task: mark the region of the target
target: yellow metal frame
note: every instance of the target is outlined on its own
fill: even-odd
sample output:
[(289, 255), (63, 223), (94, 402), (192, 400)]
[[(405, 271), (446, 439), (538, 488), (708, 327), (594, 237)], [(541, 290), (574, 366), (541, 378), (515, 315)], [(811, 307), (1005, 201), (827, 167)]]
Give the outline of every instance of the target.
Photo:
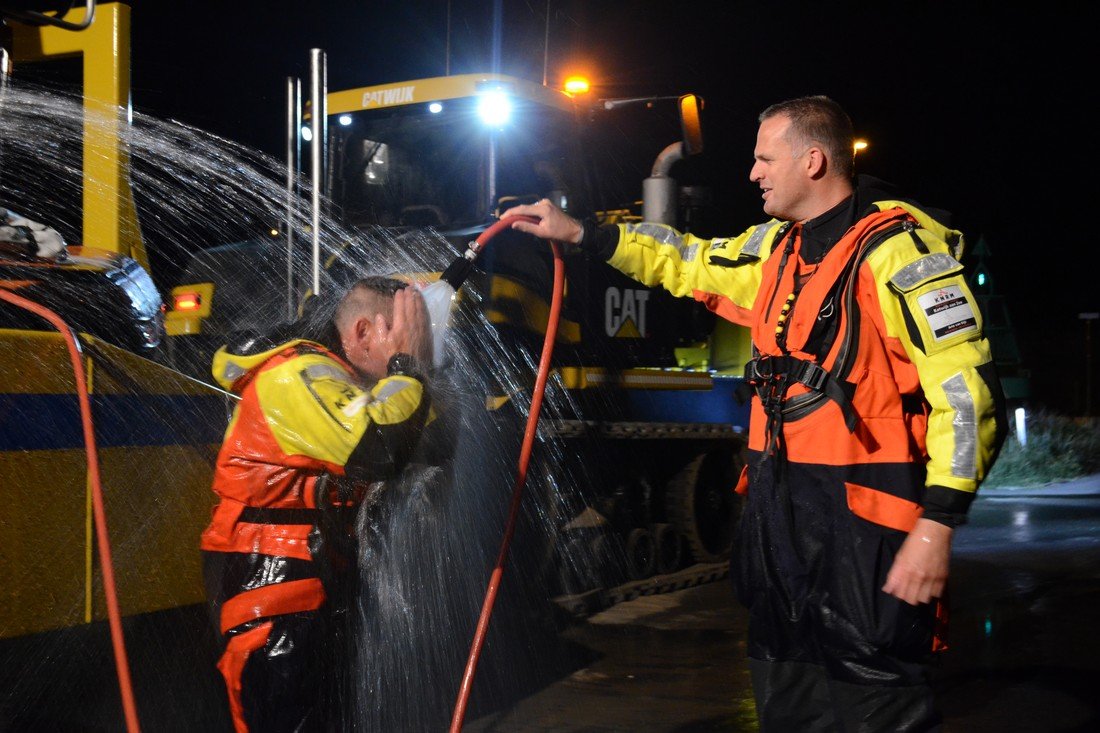
[(709, 373), (677, 370), (648, 368), (639, 368), (619, 370), (610, 370), (602, 368), (572, 367), (564, 367), (558, 370), (566, 389), (580, 389), (617, 387), (627, 389), (666, 390), (707, 390), (713, 388), (713, 380)]
[[(502, 275), (495, 275), (491, 278), (490, 287), (489, 306), (486, 310), (486, 316), (491, 323), (521, 326), (535, 333), (545, 334), (549, 318), (550, 304), (536, 293), (513, 279)], [(559, 321), (557, 337), (557, 343), (579, 343), (581, 339), (581, 328), (579, 323), (563, 317)]]
[[(6, 581), (0, 596), (0, 639), (47, 631), (106, 618), (106, 604), (96, 552), (86, 452), (82, 446), (0, 451), (0, 498), (4, 507), (4, 544), (0, 551), (0, 574)], [(99, 460), (120, 609), (126, 616), (200, 603), (204, 600), (198, 539), (206, 525), (217, 496), (210, 490), (212, 469), (220, 443), (139, 443), (99, 447)], [(227, 411), (233, 397), (153, 362), (84, 335), (89, 390), (103, 399), (139, 396), (185, 399), (225, 396)], [(73, 394), (73, 377), (64, 338), (55, 332), (0, 329), (0, 368), (7, 377), (1, 393), (10, 399)], [(41, 538), (50, 538), (50, 552), (42, 552)], [(41, 365), (36, 369), (25, 368), (28, 362)]]
[[(78, 32), (50, 26), (39, 27), (16, 24), (13, 28), (13, 57), (16, 62), (33, 62), (81, 56), (83, 69), (84, 125), (82, 206), (83, 210), (82, 243), (130, 256), (148, 270), (149, 262), (141, 236), (129, 178), (130, 167), (123, 140), (130, 112), (130, 7), (120, 3), (105, 3), (97, 6), (95, 19), (87, 29)], [(84, 21), (84, 8), (76, 8), (63, 16), (66, 22), (77, 23)]]
[(397, 107), (434, 101), (473, 97), (484, 93), (491, 88), (499, 88), (517, 97), (569, 112), (576, 110), (571, 96), (563, 92), (519, 78), (498, 74), (465, 74), (452, 76), (429, 78), (364, 87), (329, 93), (326, 97), (327, 112), (329, 116), (372, 109)]

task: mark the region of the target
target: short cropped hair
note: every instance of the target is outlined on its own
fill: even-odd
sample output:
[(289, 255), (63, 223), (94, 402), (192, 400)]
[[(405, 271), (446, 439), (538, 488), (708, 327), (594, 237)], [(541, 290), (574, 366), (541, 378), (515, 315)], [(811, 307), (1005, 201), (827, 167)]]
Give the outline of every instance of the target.
[(337, 306), (332, 320), (339, 332), (358, 317), (365, 315), (371, 318), (380, 313), (386, 317), (387, 321), (391, 321), (393, 313), (393, 298), (396, 292), (408, 286), (406, 282), (393, 278), (381, 276), (369, 276), (359, 280), (352, 285)]
[(838, 175), (850, 179), (854, 174), (854, 127), (849, 116), (838, 103), (824, 95), (812, 95), (780, 102), (767, 107), (759, 116), (759, 122), (778, 116), (786, 116), (791, 122), (787, 135), (788, 141), (796, 151), (801, 151), (813, 144), (819, 145), (824, 149), (830, 168)]

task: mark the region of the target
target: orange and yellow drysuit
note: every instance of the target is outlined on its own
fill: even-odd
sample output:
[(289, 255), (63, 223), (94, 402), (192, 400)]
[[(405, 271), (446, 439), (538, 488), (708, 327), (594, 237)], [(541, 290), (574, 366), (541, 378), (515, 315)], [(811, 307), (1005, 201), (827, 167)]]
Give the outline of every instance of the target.
[(201, 539), (208, 595), (226, 647), (217, 666), (225, 678), (235, 727), (239, 731), (313, 730), (326, 713), (318, 707), (330, 704), (327, 679), (341, 652), (333, 638), (333, 589), (355, 571), (355, 557), (340, 549), (349, 516), (369, 483), (391, 477), (408, 462), (429, 413), (429, 399), (422, 382), (415, 374), (403, 373), (402, 360), (391, 360), (389, 376), (365, 389), (350, 365), (315, 342), (295, 340), (273, 346), (250, 346), (232, 354), (225, 346), (214, 356), (213, 373), (219, 384), (239, 395), (217, 460), (213, 488), (220, 500)]
[[(749, 659), (822, 667), (831, 687), (851, 685), (849, 716), (867, 729), (920, 730), (935, 714), (921, 702), (917, 712), (868, 707), (867, 687), (919, 688), (929, 704), (924, 667), (946, 619), (940, 606), (912, 606), (880, 591), (897, 550), (920, 516), (954, 526), (961, 522), (1004, 437), (1001, 393), (979, 312), (961, 272), (962, 235), (912, 203), (873, 196), (872, 179), (864, 177), (854, 196), (817, 219), (800, 224), (771, 220), (733, 238), (703, 239), (650, 223), (585, 228), (583, 248), (600, 252), (613, 266), (645, 284), (698, 300), (722, 317), (751, 329), (755, 357), (746, 368), (746, 380), (754, 389), (749, 435), (749, 461), (737, 490), (747, 492), (732, 569), (737, 595), (750, 611)], [(803, 703), (786, 690), (757, 689), (758, 709), (773, 693), (793, 707)], [(816, 227), (834, 232), (809, 254)], [(790, 718), (776, 727), (801, 724)]]

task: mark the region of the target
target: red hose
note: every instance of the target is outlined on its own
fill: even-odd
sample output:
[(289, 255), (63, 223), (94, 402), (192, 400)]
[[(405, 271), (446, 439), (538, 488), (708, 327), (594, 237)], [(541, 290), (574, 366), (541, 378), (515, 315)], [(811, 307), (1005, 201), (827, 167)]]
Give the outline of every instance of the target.
[[(491, 575), (452, 718), (450, 733), (457, 733), (461, 730), (476, 667), (486, 636), (491, 615), (519, 512), (521, 498), (534, 441), (559, 321), (565, 277), (564, 265), (560, 243), (550, 242), (554, 257), (554, 274), (552, 298), (547, 326), (530, 409), (518, 464), (517, 474), (504, 534), (496, 564)], [(512, 222), (522, 220), (537, 223), (539, 219), (532, 217), (509, 216), (497, 221), (478, 237), (477, 242), (481, 247), (501, 230), (510, 227)]]
[(139, 729), (137, 713), (122, 630), (101, 486), (97, 451), (90, 403), (79, 345), (71, 328), (55, 312), (0, 287), (0, 298), (42, 317), (57, 329), (65, 338), (75, 376), (82, 421), (87, 460), (87, 468), (92, 485), (93, 510), (112, 640), (117, 673), (128, 733), (137, 733)]

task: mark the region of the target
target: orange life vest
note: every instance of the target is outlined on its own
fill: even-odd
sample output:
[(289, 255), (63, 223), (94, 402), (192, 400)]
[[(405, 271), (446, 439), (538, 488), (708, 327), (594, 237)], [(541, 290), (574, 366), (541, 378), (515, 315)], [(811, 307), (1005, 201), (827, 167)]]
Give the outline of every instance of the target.
[(761, 286), (753, 307), (752, 334), (755, 356), (745, 374), (756, 389), (750, 424), (749, 450), (768, 451), (780, 440), (788, 461), (836, 466), (882, 463), (911, 463), (925, 459), (926, 413), (917, 372), (901, 348), (887, 341), (873, 275), (864, 261), (878, 245), (901, 232), (916, 230), (916, 222), (904, 209), (893, 208), (864, 217), (839, 240), (815, 266), (800, 262), (801, 227), (794, 224), (780, 237), (763, 269)]

